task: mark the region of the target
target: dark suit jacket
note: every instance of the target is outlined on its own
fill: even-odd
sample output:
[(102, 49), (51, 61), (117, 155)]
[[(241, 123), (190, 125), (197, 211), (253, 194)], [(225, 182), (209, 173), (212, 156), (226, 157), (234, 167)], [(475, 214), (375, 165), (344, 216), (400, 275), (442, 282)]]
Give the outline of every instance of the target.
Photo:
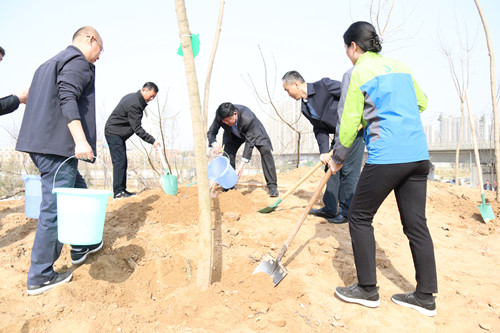
[(155, 142), (155, 138), (145, 131), (142, 125), (142, 121), (143, 113), (147, 105), (147, 104), (139, 89), (137, 92), (128, 94), (122, 98), (109, 117), (105, 125), (105, 134), (108, 134), (120, 136), (124, 141), (131, 137), (134, 133), (146, 142), (152, 144)]
[(26, 106), (15, 150), (31, 153), (49, 154), (67, 157), (74, 155), (75, 143), (67, 124), (74, 120), (80, 120), (87, 140), (96, 157), (96, 138), (95, 91), (95, 64), (89, 63), (81, 51), (76, 46), (71, 45), (44, 63), (36, 70), (31, 84)]
[(223, 145), (234, 140), (245, 140), (245, 145), (242, 157), (251, 160), (252, 151), (255, 146), (268, 146), (273, 150), (271, 141), (264, 127), (251, 110), (244, 106), (235, 104), (237, 115), (237, 125), (239, 134), (241, 139), (236, 136), (232, 133), (231, 127), (223, 123), (221, 118), (220, 120), (217, 115), (214, 120), (207, 133), (209, 148), (216, 140), (216, 136), (221, 126), (224, 130), (223, 139)]
[(9, 95), (9, 96), (2, 98), (0, 98), (0, 115), (3, 115), (11, 113), (19, 107), (20, 102), (18, 97), (14, 95)]
[(315, 111), (320, 117), (320, 119), (316, 119), (312, 117), (306, 104), (303, 99), (301, 105), (301, 110), (305, 117), (310, 121), (313, 126), (313, 131), (319, 146), (320, 154), (328, 153), (330, 145), (329, 134), (334, 134), (338, 118), (337, 110), (341, 94), (341, 82), (329, 79), (330, 78), (324, 78), (319, 81), (312, 83), (307, 83), (308, 102), (312, 105)]

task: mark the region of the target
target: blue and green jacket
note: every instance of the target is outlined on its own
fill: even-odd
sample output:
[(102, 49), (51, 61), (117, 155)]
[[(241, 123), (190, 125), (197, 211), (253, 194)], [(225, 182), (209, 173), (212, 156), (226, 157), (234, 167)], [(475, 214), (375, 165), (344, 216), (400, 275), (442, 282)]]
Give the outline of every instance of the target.
[(335, 142), (335, 153), (333, 158), (336, 163), (343, 164), (356, 137), (360, 123), (365, 129), (365, 142), (369, 153), (367, 164), (391, 164), (415, 162), (429, 159), (427, 143), (420, 116), (420, 112), (424, 111), (427, 106), (427, 98), (418, 85), (405, 65), (397, 60), (386, 58), (377, 53), (371, 52), (365, 52), (358, 59), (354, 67), (344, 74), (342, 82), (342, 94), (338, 109), (339, 115), (336, 127)]

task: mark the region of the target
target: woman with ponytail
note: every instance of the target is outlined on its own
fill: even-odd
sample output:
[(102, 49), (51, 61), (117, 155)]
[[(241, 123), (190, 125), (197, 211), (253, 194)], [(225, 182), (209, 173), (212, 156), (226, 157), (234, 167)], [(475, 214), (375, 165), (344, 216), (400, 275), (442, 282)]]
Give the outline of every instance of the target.
[(427, 226), (425, 211), (427, 180), (430, 164), (426, 139), (419, 113), (427, 107), (427, 98), (420, 88), (407, 67), (401, 62), (381, 56), (382, 45), (373, 25), (367, 22), (356, 22), (350, 26), (343, 36), (347, 55), (354, 67), (344, 74), (342, 85), (342, 95), (339, 106), (339, 120), (337, 125), (333, 160), (335, 165), (334, 173), (340, 169), (347, 156), (361, 124), (365, 129), (365, 141), (369, 155), (360, 177), (350, 208), (348, 218), (358, 282), (350, 287), (336, 287), (336, 293), (342, 300), (376, 308), (380, 303), (376, 277), (376, 246), (372, 222), (375, 214), (387, 196), (394, 190), (404, 233), (408, 237), (416, 274), (416, 291), (392, 295), (392, 300), (397, 304), (412, 308), (428, 316), (436, 315), (436, 303), (433, 293), (437, 293), (436, 267), (432, 239)]

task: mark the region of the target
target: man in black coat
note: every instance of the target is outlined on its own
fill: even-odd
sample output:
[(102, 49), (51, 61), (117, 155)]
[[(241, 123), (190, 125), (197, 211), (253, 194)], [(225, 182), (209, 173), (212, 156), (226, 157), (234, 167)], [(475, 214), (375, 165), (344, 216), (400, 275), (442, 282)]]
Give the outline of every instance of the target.
[[(335, 141), (330, 141), (330, 134), (335, 134), (336, 125), (338, 120), (338, 114), (337, 109), (341, 95), (341, 82), (325, 78), (313, 83), (306, 83), (302, 76), (296, 71), (289, 71), (283, 77), (283, 87), (294, 100), (301, 100), (301, 112), (310, 122), (313, 126), (313, 131), (319, 146), (321, 162), (326, 165), (331, 158), (328, 153), (333, 148)], [(364, 150), (363, 135), (363, 130), (360, 130), (354, 142), (349, 155), (341, 171), (328, 180), (323, 199), (325, 206), (319, 209), (311, 209), (310, 214), (327, 218), (329, 222), (338, 224), (347, 222), (348, 210), (359, 178)]]
[[(82, 160), (92, 160), (96, 155), (95, 81), (95, 63), (103, 50), (103, 40), (95, 29), (87, 26), (76, 31), (71, 45), (41, 65), (36, 71), (32, 81), (25, 111), (16, 146), (16, 150), (29, 153), (32, 160), (41, 173), (42, 199), (36, 233), (31, 253), (31, 265), (28, 272), (27, 287), (27, 295), (37, 295), (68, 281), (73, 277), (71, 269), (61, 273), (55, 273), (53, 266), (60, 255), (63, 245), (58, 240), (57, 208), (56, 195), (52, 193), (52, 187), (87, 188), (85, 181), (78, 171), (78, 159), (67, 159), (73, 155)], [(73, 264), (82, 264), (86, 259), (88, 254), (96, 252), (102, 248), (103, 242), (84, 246), (72, 246), (71, 259)]]
[(156, 149), (161, 143), (144, 130), (141, 123), (144, 111), (148, 102), (152, 101), (156, 96), (158, 92), (158, 86), (152, 82), (148, 82), (143, 85), (142, 89), (134, 93), (127, 94), (120, 101), (109, 117), (105, 125), (105, 137), (108, 144), (113, 166), (113, 186), (114, 198), (130, 197), (136, 193), (126, 191), (127, 169), (126, 140), (131, 137), (134, 133), (146, 142), (151, 143)]
[[(25, 105), (27, 100), (28, 94), (28, 90), (26, 90), (14, 95), (14, 94), (1, 98), (0, 99), (0, 115), (8, 114), (14, 111), (18, 108), (21, 103)], [(5, 55), (5, 50), (0, 46), (0, 63)]]
[(242, 160), (237, 170), (238, 177), (241, 176), (245, 164), (250, 161), (254, 146), (258, 149), (261, 155), (262, 166), (269, 193), (271, 197), (276, 197), (280, 194), (277, 189), (277, 180), (275, 164), (272, 154), (272, 146), (271, 141), (263, 125), (250, 109), (242, 105), (234, 105), (228, 102), (220, 105), (217, 110), (215, 118), (207, 133), (209, 145), (215, 154), (222, 153), (222, 146), (215, 141), (220, 127), (224, 128), (223, 140), (224, 150), (229, 156), (231, 166), (236, 169), (235, 164), (236, 153), (241, 145), (245, 143)]

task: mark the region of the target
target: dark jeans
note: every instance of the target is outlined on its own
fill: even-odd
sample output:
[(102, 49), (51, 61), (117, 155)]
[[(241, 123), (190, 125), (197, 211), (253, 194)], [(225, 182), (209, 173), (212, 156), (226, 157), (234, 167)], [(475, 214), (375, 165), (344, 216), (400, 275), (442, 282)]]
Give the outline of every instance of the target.
[[(58, 241), (57, 234), (57, 209), (56, 194), (52, 193), (54, 177), (57, 169), (66, 158), (66, 157), (44, 154), (32, 153), (29, 155), (41, 174), (42, 194), (42, 200), (40, 208), (40, 214), (31, 255), (31, 265), (28, 273), (28, 277), (27, 281), (28, 285), (35, 285), (44, 283), (51, 279), (55, 274), (53, 267), (54, 262), (59, 258), (63, 244)], [(57, 173), (57, 177), (55, 181), (55, 187), (87, 188), (85, 181), (77, 169), (78, 163), (78, 159), (70, 159), (63, 164)]]
[[(323, 198), (323, 201), (327, 209), (335, 215), (340, 214), (344, 216), (348, 216), (349, 209), (356, 187), (360, 175), (365, 145), (363, 141), (363, 130), (361, 130), (354, 141), (348, 156), (340, 171), (330, 177), (327, 184)], [(332, 150), (335, 142), (332, 139), (331, 148)]]
[(383, 165), (367, 164), (363, 168), (349, 212), (349, 228), (351, 236), (358, 281), (362, 285), (376, 285), (376, 247), (372, 223), (374, 215), (387, 196), (394, 190), (403, 227), (403, 231), (408, 238), (416, 272), (416, 291), (424, 293), (437, 293), (437, 285), (436, 267), (432, 239), (427, 226), (425, 214), (427, 179), (431, 162), (426, 160), (419, 162)]
[[(265, 145), (261, 146), (257, 145), (255, 146), (260, 153), (263, 172), (268, 188), (277, 188), (277, 178), (275, 164), (272, 152), (269, 146)], [(245, 141), (241, 139), (234, 137), (231, 142), (225, 143), (224, 150), (229, 156), (230, 163), (233, 168), (236, 169), (235, 164), (235, 160), (237, 152), (239, 148)]]
[(105, 134), (105, 137), (108, 144), (110, 155), (112, 160), (113, 170), (113, 190), (114, 194), (122, 192), (126, 190), (127, 172), (128, 160), (127, 162), (126, 146), (125, 141), (120, 136), (109, 134)]

